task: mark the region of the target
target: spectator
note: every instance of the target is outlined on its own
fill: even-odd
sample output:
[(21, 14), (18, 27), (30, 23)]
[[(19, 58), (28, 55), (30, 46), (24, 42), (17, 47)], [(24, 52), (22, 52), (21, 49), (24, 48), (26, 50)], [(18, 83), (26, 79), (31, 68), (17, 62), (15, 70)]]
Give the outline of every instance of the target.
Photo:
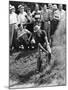
[(53, 6), (50, 2), (48, 5), (48, 7), (49, 19), (50, 22), (49, 27), (49, 36), (50, 36), (49, 38), (50, 40), (49, 41), (51, 45), (51, 34), (50, 34), (51, 32), (51, 22), (53, 18)]
[(26, 23), (25, 25), (24, 23), (22, 28), (20, 24), (19, 27), (18, 34), (17, 41), (18, 39), (18, 44), (19, 46), (23, 45), (25, 47), (23, 48), (27, 50), (29, 45), (30, 46), (31, 46), (30, 42), (32, 34), (27, 28), (26, 30)]
[[(9, 15), (10, 23), (9, 21), (10, 25), (9, 24), (10, 32), (10, 47), (12, 51), (12, 46), (14, 46), (13, 43), (14, 39), (13, 38), (15, 31), (16, 33), (17, 25), (17, 14), (15, 12), (15, 7), (11, 5), (10, 4), (10, 8), (9, 12), (10, 14)], [(15, 35), (15, 37), (16, 37), (16, 36)]]
[(50, 34), (49, 25), (50, 24), (49, 17), (49, 13), (46, 5), (45, 4), (42, 12), (41, 11), (42, 15), (42, 20), (44, 25), (44, 29), (46, 32), (48, 39), (49, 41), (50, 37), (49, 32)]
[(59, 22), (59, 16), (57, 12), (58, 8), (57, 9), (57, 5), (53, 5), (53, 17), (51, 21), (51, 37), (53, 35), (56, 29)]
[(65, 11), (63, 10), (63, 6), (64, 5), (60, 4), (58, 9), (57, 12), (59, 14), (59, 18), (60, 20), (64, 18), (62, 17), (65, 17)]
[(18, 24), (26, 24), (27, 22), (27, 17), (26, 19), (27, 14), (24, 10), (24, 6), (20, 5), (18, 7), (19, 12), (20, 12), (18, 16)]
[(60, 20), (64, 18), (65, 14), (65, 11), (61, 8), (63, 7), (60, 3), (59, 8), (57, 8), (57, 5), (53, 5), (54, 14), (52, 22), (53, 23), (52, 26), (52, 34), (54, 34), (55, 30), (56, 30)]
[(28, 7), (27, 12), (28, 23), (31, 23), (32, 22), (32, 18), (31, 9), (29, 8)]
[(53, 6), (50, 2), (48, 5), (48, 8), (49, 16), (50, 22), (53, 18)]
[(39, 9), (39, 5), (37, 3), (35, 6), (35, 11), (32, 12), (32, 15), (34, 19), (35, 23), (36, 24), (40, 24), (41, 16), (41, 11)]
[(53, 17), (51, 21), (51, 33), (50, 31), (51, 39), (51, 45), (52, 47), (52, 43), (53, 41), (52, 36), (54, 35), (55, 31), (56, 30), (59, 23), (59, 21), (60, 17), (59, 17), (57, 5), (53, 5), (53, 14), (52, 12), (53, 16)]
[(52, 4), (50, 3), (48, 3), (48, 9), (52, 10)]
[(10, 12), (9, 10), (10, 16), (10, 24), (16, 24), (17, 22), (17, 14), (15, 12), (15, 7), (10, 5)]
[(34, 25), (33, 20), (31, 12), (31, 9), (29, 7), (27, 10), (27, 21), (28, 19), (27, 24), (27, 29), (31, 32), (33, 32), (33, 23)]

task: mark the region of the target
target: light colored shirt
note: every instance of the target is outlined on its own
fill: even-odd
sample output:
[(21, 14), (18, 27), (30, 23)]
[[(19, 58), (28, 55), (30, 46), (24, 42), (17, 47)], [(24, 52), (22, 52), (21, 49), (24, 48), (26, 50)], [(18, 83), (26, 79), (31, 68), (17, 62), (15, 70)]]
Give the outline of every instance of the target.
[(53, 10), (52, 9), (48, 9), (49, 17), (50, 22), (53, 18)]
[(54, 14), (54, 19), (58, 19), (59, 20), (63, 19), (64, 15), (65, 17), (65, 12), (62, 8), (61, 12), (59, 9), (55, 11)]
[(27, 15), (26, 11), (25, 13), (24, 11), (21, 15), (21, 12), (18, 16), (18, 24), (25, 24), (27, 21), (26, 17)]
[(41, 17), (41, 11), (39, 9), (38, 11), (33, 11), (32, 13), (32, 17), (33, 15), (35, 19), (40, 19)]
[(16, 24), (17, 22), (17, 14), (13, 12), (12, 12), (9, 17), (10, 20), (9, 21), (10, 24)]
[(46, 11), (42, 10), (41, 15), (41, 17), (44, 22), (49, 20), (49, 15), (48, 8)]

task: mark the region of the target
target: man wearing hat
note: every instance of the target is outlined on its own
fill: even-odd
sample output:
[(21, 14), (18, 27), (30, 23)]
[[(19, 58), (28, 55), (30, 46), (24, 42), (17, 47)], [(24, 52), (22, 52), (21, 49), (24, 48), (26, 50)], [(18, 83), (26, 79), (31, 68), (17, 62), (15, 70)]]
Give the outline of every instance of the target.
[(47, 8), (47, 5), (44, 5), (43, 10), (41, 13), (42, 13), (41, 18), (42, 16), (42, 20), (44, 27), (43, 25), (44, 28), (43, 29), (45, 30), (47, 34), (48, 40), (49, 42), (50, 36), (50, 28), (49, 30), (50, 23), (49, 16), (49, 12)]
[(60, 20), (64, 19), (62, 18), (65, 17), (65, 11), (63, 9), (63, 5), (61, 4), (59, 4), (59, 8), (58, 8), (57, 12), (59, 15), (59, 20)]
[(18, 46), (19, 44), (18, 49), (19, 47), (19, 46), (23, 45), (25, 50), (29, 49), (28, 48), (29, 45), (30, 47), (30, 42), (32, 34), (27, 28), (26, 30), (26, 24), (23, 24), (23, 28), (20, 23), (18, 26), (19, 31), (18, 29), (17, 41), (18, 39)]
[(11, 5), (10, 6), (10, 11), (9, 9), (10, 17), (10, 24), (16, 24), (17, 22), (17, 14), (15, 12), (15, 7)]
[(53, 6), (50, 2), (48, 5), (48, 8), (49, 16), (50, 22), (53, 18)]
[[(14, 32), (16, 31), (17, 27), (17, 14), (15, 12), (15, 7), (11, 5), (9, 7), (9, 26), (10, 32), (9, 30), (10, 34), (9, 37), (10, 35), (10, 49), (12, 50), (13, 45), (14, 47), (13, 43), (13, 39), (14, 40), (13, 37), (14, 35), (15, 37)], [(14, 42), (15, 42), (16, 41), (14, 41)]]
[(32, 17), (34, 18), (35, 24), (36, 26), (36, 24), (40, 24), (41, 16), (41, 11), (39, 9), (39, 5), (37, 4), (35, 4), (35, 9), (32, 13)]
[[(34, 28), (34, 31), (35, 41), (38, 47), (39, 57), (40, 58), (41, 58), (41, 56), (40, 49), (47, 53), (48, 57), (48, 61), (47, 59), (48, 64), (50, 64), (51, 54), (51, 49), (48, 41), (47, 36), (45, 31), (40, 29), (40, 26), (36, 25)], [(41, 69), (41, 65), (42, 63), (40, 62), (43, 62), (39, 60), (41, 59), (38, 59), (37, 64), (37, 68), (40, 73)]]
[(27, 12), (28, 23), (31, 23), (32, 22), (32, 18), (31, 9), (29, 8), (28, 7)]
[(31, 11), (31, 9), (29, 8), (27, 8), (27, 27), (29, 31), (33, 32), (33, 25), (34, 25), (32, 16)]
[(24, 6), (20, 5), (18, 7), (19, 12), (20, 12), (18, 16), (18, 24), (26, 24), (27, 22), (27, 17), (26, 19), (27, 14), (24, 10)]
[(50, 4), (49, 2), (48, 7), (49, 19), (49, 23), (50, 21), (49, 26), (49, 38), (50, 40), (49, 40), (51, 44), (51, 34), (50, 35), (51, 31), (51, 22), (53, 18), (53, 6), (51, 2)]
[(51, 33), (50, 31), (51, 39), (51, 47), (52, 45), (53, 40), (52, 35), (54, 35), (55, 32), (58, 26), (60, 19), (60, 14), (59, 9), (58, 9), (56, 4), (54, 4), (53, 7), (53, 17), (51, 21)]

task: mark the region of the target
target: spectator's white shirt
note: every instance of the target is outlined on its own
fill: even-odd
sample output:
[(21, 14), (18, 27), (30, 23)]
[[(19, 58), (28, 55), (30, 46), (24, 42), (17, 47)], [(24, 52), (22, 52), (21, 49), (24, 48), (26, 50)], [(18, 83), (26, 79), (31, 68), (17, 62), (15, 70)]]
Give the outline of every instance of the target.
[(16, 24), (17, 22), (17, 14), (13, 12), (12, 12), (9, 17), (10, 21), (8, 22), (11, 24)]
[(62, 8), (61, 12), (59, 9), (55, 11), (54, 14), (54, 19), (58, 19), (59, 20), (63, 19), (63, 18), (65, 14), (65, 12)]
[(32, 14), (33, 17), (33, 14), (35, 18), (40, 18), (41, 12), (40, 10), (36, 11), (33, 11)]
[(65, 11), (62, 9), (63, 10), (59, 11), (60, 15), (60, 20), (64, 18), (65, 14)]
[(27, 13), (25, 12), (21, 13), (18, 15), (18, 24), (23, 24), (24, 22), (24, 25), (27, 21), (26, 17), (24, 16), (27, 16)]

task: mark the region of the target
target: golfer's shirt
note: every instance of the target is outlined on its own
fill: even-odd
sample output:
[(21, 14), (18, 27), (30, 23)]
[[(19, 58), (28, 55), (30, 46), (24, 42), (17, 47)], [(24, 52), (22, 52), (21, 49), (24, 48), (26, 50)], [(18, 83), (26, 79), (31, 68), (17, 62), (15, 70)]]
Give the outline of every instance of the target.
[(21, 12), (18, 16), (18, 24), (26, 24), (27, 22), (27, 17), (26, 19), (27, 13), (25, 12), (24, 11), (21, 15)]
[(39, 43), (43, 46), (45, 42), (45, 38), (46, 34), (45, 31), (43, 31), (39, 34), (41, 35), (39, 37), (37, 33), (35, 33), (35, 40), (38, 46)]

